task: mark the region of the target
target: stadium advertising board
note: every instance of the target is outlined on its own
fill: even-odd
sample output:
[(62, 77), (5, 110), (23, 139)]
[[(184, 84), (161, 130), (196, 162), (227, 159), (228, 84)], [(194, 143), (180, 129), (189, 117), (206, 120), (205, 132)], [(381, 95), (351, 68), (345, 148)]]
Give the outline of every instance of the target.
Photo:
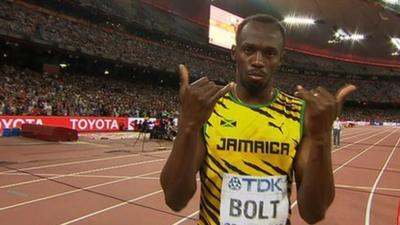
[(60, 127), (64, 127), (74, 129), (80, 132), (97, 131), (117, 131), (122, 130), (128, 128), (128, 118), (116, 117), (64, 117), (42, 116), (0, 116), (0, 133), (3, 129), (10, 128), (20, 128), (24, 123), (32, 124), (52, 126)]

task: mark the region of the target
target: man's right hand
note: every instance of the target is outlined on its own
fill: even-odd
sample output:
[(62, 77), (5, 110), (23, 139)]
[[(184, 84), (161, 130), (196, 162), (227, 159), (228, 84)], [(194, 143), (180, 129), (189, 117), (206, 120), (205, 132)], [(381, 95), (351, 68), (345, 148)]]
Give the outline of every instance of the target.
[(180, 113), (180, 117), (179, 126), (186, 126), (195, 129), (199, 129), (207, 121), (210, 116), (217, 101), (234, 87), (233, 83), (229, 83), (228, 85), (224, 86), (216, 85), (213, 81), (209, 81), (207, 77), (203, 77), (190, 84), (189, 83), (189, 71), (184, 65), (180, 64), (179, 66), (180, 80), (180, 87), (179, 94), (181, 106)]

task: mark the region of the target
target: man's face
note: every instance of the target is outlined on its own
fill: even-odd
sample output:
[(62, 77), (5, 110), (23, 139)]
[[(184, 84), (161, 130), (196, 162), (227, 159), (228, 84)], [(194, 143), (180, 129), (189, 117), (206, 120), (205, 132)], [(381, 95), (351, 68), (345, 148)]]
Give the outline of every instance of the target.
[(277, 25), (253, 21), (251, 21), (245, 25), (237, 38), (237, 46), (232, 49), (232, 57), (236, 62), (236, 80), (238, 84), (243, 86), (251, 93), (258, 93), (262, 91), (270, 85), (272, 85), (272, 76), (278, 68), (281, 62), (283, 45), (283, 38)]

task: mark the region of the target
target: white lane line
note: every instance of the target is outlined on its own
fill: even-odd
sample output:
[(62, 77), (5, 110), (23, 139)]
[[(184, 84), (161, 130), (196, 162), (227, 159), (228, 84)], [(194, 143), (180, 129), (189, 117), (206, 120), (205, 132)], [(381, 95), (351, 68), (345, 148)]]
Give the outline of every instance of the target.
[[(22, 170), (26, 171), (31, 170), (42, 169), (55, 167), (72, 165), (86, 163), (103, 161), (107, 160), (111, 160), (123, 158), (127, 158), (134, 157), (150, 155), (156, 155), (170, 152), (172, 150), (166, 150), (168, 151), (163, 151), (157, 152), (147, 153), (144, 155), (141, 153), (137, 153), (130, 155), (118, 156), (110, 157), (95, 159), (87, 160), (75, 161), (64, 163), (51, 164), (42, 166), (30, 167), (16, 169), (10, 170), (8, 170), (0, 172), (0, 175), (5, 173), (16, 172), (20, 172), (17, 170)], [(105, 150), (109, 151), (118, 150), (122, 148), (114, 148), (112, 149), (105, 149)]]
[[(118, 176), (100, 175), (72, 175), (67, 177), (77, 177), (94, 178), (105, 178), (116, 179), (131, 178), (131, 176)], [(45, 177), (47, 177), (62, 176), (66, 174), (57, 174), (39, 173), (40, 174), (35, 173), (35, 175)], [(20, 173), (8, 173), (6, 174), (1, 175), (3, 176), (32, 176), (32, 174)]]
[(94, 185), (82, 188), (56, 194), (28, 201), (23, 202), (16, 204), (0, 208), (0, 211), (2, 211), (30, 204), (54, 198), (78, 192), (95, 188), (104, 186), (121, 182), (126, 181), (143, 176), (152, 175), (160, 172), (162, 170), (157, 170), (159, 171), (148, 172), (150, 173), (143, 174), (130, 178), (126, 178), (118, 180), (108, 182)]
[[(351, 139), (355, 137), (362, 136), (362, 135), (376, 133), (375, 131), (368, 131), (362, 130), (361, 132), (357, 132), (347, 133), (345, 137), (343, 133), (343, 136), (341, 140), (346, 140)], [(383, 132), (386, 131), (385, 129)], [(381, 131), (380, 133), (382, 133)]]
[[(344, 163), (339, 167), (334, 170), (333, 169), (333, 174), (334, 174), (342, 168), (347, 165), (354, 160), (363, 154), (367, 151), (375, 146), (379, 143), (386, 139), (388, 137), (396, 131), (396, 129), (392, 129), (394, 130), (387, 135), (380, 139), (372, 145), (367, 148), (355, 156), (353, 157), (349, 160)], [(291, 208), (293, 209), (297, 204), (297, 200), (291, 204)], [(371, 136), (369, 137), (367, 137), (367, 139), (371, 137), (373, 137)], [(356, 144), (358, 142), (356, 142), (352, 144)], [(364, 140), (365, 139), (361, 139), (360, 141)], [(377, 135), (375, 135), (372, 136), (376, 136)]]
[[(369, 136), (365, 138), (359, 140), (353, 143), (348, 144), (344, 146), (340, 147), (339, 148), (332, 151), (332, 153), (334, 153), (345, 148), (349, 146), (351, 146), (355, 144), (357, 144), (363, 141), (372, 138), (370, 137), (374, 137), (381, 134), (388, 131), (387, 130), (387, 129), (384, 130), (379, 132), (374, 134), (374, 135)], [(354, 135), (352, 138), (355, 137)]]
[(338, 167), (334, 170), (333, 169), (333, 173), (335, 173), (341, 169), (346, 166), (360, 156), (377, 145), (389, 136), (393, 134), (393, 133), (398, 130), (394, 129), (396, 130), (394, 130), (382, 139), (381, 139), (377, 142), (376, 142), (358, 154), (349, 160), (345, 163)]
[(369, 195), (367, 206), (365, 213), (365, 225), (370, 225), (370, 220), (372, 204), (372, 200), (378, 184), (380, 180), (382, 175), (386, 168), (394, 153), (397, 148), (397, 147), (400, 142), (400, 137), (399, 137), (395, 146), (392, 150), (390, 154), (386, 160), (382, 168), (381, 169), (379, 174), (375, 181), (371, 191)]
[(189, 215), (184, 218), (181, 218), (183, 219), (177, 221), (173, 224), (171, 225), (178, 225), (184, 222), (189, 219), (190, 219), (194, 216), (198, 214), (200, 212), (198, 209), (197, 211)]
[(149, 180), (158, 180), (161, 178), (156, 177), (158, 178), (150, 177), (140, 177), (135, 179)]
[(173, 225), (179, 225), (189, 219), (191, 219), (191, 218), (199, 213), (199, 210), (196, 211), (189, 215), (184, 218), (183, 218), (180, 220), (172, 224)]
[(111, 147), (111, 145), (100, 144), (96, 143), (92, 143), (84, 141), (69, 142), (65, 142), (59, 141), (61, 142), (57, 142), (64, 145), (88, 145), (102, 147)]
[[(102, 213), (127, 204), (128, 203), (122, 203), (100, 210), (96, 211), (74, 219), (61, 224), (59, 225), (66, 225), (80, 221), (98, 214)], [(162, 192), (162, 190), (158, 190), (156, 191), (143, 196), (138, 197), (134, 199), (129, 200), (128, 202), (132, 202), (149, 197), (151, 196)], [(196, 178), (196, 181), (199, 182), (200, 180), (200, 178)], [(189, 217), (182, 218), (184, 219), (188, 219), (191, 215), (187, 216)], [(148, 175), (143, 175), (139, 177), (144, 177)]]
[(138, 201), (145, 198), (158, 194), (162, 192), (162, 190), (157, 190), (159, 191), (152, 192), (142, 196), (132, 199), (128, 200), (130, 201), (125, 202), (106, 208), (103, 209), (86, 215), (81, 217), (75, 218), (77, 219), (70, 220), (66, 222), (61, 224), (62, 225), (66, 225), (74, 223), (79, 221), (96, 215), (104, 212), (121, 206)]
[[(336, 184), (335, 187), (346, 189), (351, 189), (362, 190), (371, 191), (372, 187), (362, 186), (354, 186), (350, 185)], [(376, 190), (381, 191), (385, 191), (400, 192), (400, 188), (393, 188), (377, 187)]]
[(151, 160), (139, 162), (137, 162), (115, 166), (105, 167), (97, 169), (89, 170), (78, 172), (62, 175), (57, 176), (53, 177), (49, 177), (32, 180), (28, 181), (11, 184), (0, 186), (0, 189), (8, 188), (18, 186), (35, 183), (43, 181), (55, 180), (60, 178), (74, 176), (83, 174), (87, 173), (91, 173), (103, 171), (107, 170), (123, 168), (125, 167), (141, 165), (151, 163), (163, 161), (167, 160), (165, 159), (157, 159), (155, 160)]

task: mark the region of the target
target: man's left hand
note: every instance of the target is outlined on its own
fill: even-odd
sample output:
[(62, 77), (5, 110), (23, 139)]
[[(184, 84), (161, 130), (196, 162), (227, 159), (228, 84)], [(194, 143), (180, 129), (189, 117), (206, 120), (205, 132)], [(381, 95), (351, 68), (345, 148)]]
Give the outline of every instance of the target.
[(326, 135), (330, 135), (332, 124), (336, 117), (340, 115), (342, 107), (347, 96), (357, 88), (353, 85), (346, 85), (339, 89), (335, 97), (328, 92), (327, 90), (321, 87), (315, 88), (317, 89), (307, 90), (298, 84), (295, 95), (301, 98), (306, 101), (305, 117), (305, 128), (308, 134), (312, 137), (321, 137)]

